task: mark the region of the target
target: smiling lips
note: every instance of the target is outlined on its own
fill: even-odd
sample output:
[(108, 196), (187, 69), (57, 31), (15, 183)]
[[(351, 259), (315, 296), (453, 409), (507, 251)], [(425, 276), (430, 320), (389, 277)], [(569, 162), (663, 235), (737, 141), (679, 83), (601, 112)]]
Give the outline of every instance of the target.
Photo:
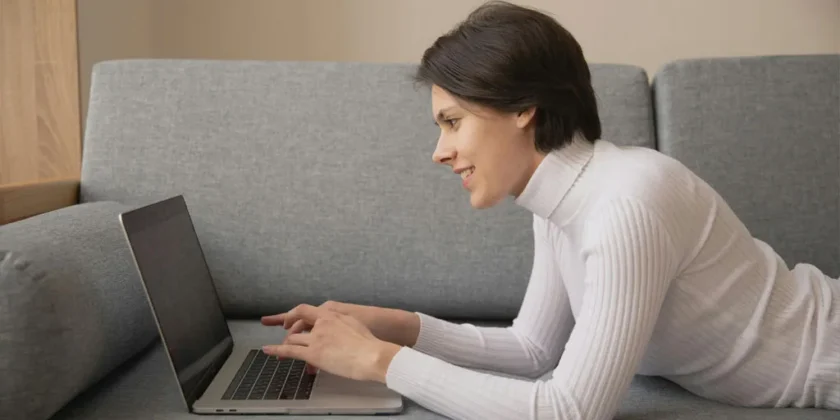
[(475, 171), (475, 167), (470, 167), (465, 169), (464, 169), (457, 171), (456, 171), (461, 177), (464, 187), (466, 187), (470, 177), (474, 172)]

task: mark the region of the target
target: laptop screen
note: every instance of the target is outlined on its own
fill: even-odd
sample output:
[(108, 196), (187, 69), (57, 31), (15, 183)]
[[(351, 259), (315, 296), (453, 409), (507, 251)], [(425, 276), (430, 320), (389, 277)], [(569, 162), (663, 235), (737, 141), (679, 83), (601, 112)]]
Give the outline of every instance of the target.
[(124, 228), (164, 342), (188, 407), (202, 394), (232, 347), (232, 339), (201, 247), (183, 197), (178, 196), (125, 213), (121, 216)]

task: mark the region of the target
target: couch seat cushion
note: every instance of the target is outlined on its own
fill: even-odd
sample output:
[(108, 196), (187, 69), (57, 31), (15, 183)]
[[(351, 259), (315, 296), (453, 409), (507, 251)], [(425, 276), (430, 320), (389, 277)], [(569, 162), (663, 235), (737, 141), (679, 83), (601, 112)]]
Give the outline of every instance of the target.
[[(125, 366), (122, 371), (114, 374), (68, 406), (54, 418), (59, 420), (99, 418), (115, 420), (144, 418), (160, 420), (179, 420), (195, 419), (194, 415), (188, 413), (178, 393), (178, 389), (162, 348), (159, 344), (155, 344)], [(694, 396), (665, 380), (638, 376), (634, 381), (616, 419), (626, 420), (645, 419), (693, 420), (708, 419), (773, 420), (837, 420), (837, 412), (814, 410), (788, 409), (749, 409), (733, 407), (704, 400)], [(261, 326), (258, 321), (233, 320), (229, 323), (236, 342), (262, 343), (272, 338), (271, 329)], [(407, 399), (403, 413), (391, 417), (410, 420), (444, 419)], [(313, 416), (262, 416), (256, 417), (263, 420), (277, 419), (281, 420), (312, 419)], [(243, 420), (243, 415), (228, 416), (212, 416), (213, 419)], [(365, 417), (355, 416), (329, 416), (330, 419), (356, 420)], [(282, 331), (278, 331), (277, 340), (283, 335)], [(381, 418), (390, 416), (376, 416), (370, 418)]]

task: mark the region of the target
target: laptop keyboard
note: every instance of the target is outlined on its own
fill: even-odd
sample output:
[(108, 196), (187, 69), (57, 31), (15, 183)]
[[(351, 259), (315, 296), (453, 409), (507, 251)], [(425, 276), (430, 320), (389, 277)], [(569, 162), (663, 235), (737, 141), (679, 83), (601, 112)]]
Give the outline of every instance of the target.
[(255, 349), (250, 351), (221, 399), (228, 400), (304, 400), (309, 399), (316, 375), (305, 373), (306, 362), (299, 360), (287, 359), (279, 360), (275, 357), (268, 356), (260, 350)]

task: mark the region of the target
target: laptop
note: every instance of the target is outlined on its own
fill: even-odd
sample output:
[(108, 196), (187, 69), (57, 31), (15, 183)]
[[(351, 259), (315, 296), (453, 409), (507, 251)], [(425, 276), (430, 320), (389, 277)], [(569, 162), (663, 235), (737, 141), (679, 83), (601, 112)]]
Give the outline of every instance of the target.
[(278, 344), (287, 332), (281, 327), (261, 327), (274, 329), (269, 336), (277, 338), (270, 343), (237, 343), (232, 336), (222, 310), (216, 289), (184, 198), (180, 195), (120, 214), (120, 223), (127, 239), (164, 347), (188, 410), (200, 414), (386, 414), (402, 412), (403, 401), (401, 396), (380, 383), (351, 380), (321, 371), (310, 375), (301, 360), (281, 360), (264, 354), (261, 349), (262, 344)]

